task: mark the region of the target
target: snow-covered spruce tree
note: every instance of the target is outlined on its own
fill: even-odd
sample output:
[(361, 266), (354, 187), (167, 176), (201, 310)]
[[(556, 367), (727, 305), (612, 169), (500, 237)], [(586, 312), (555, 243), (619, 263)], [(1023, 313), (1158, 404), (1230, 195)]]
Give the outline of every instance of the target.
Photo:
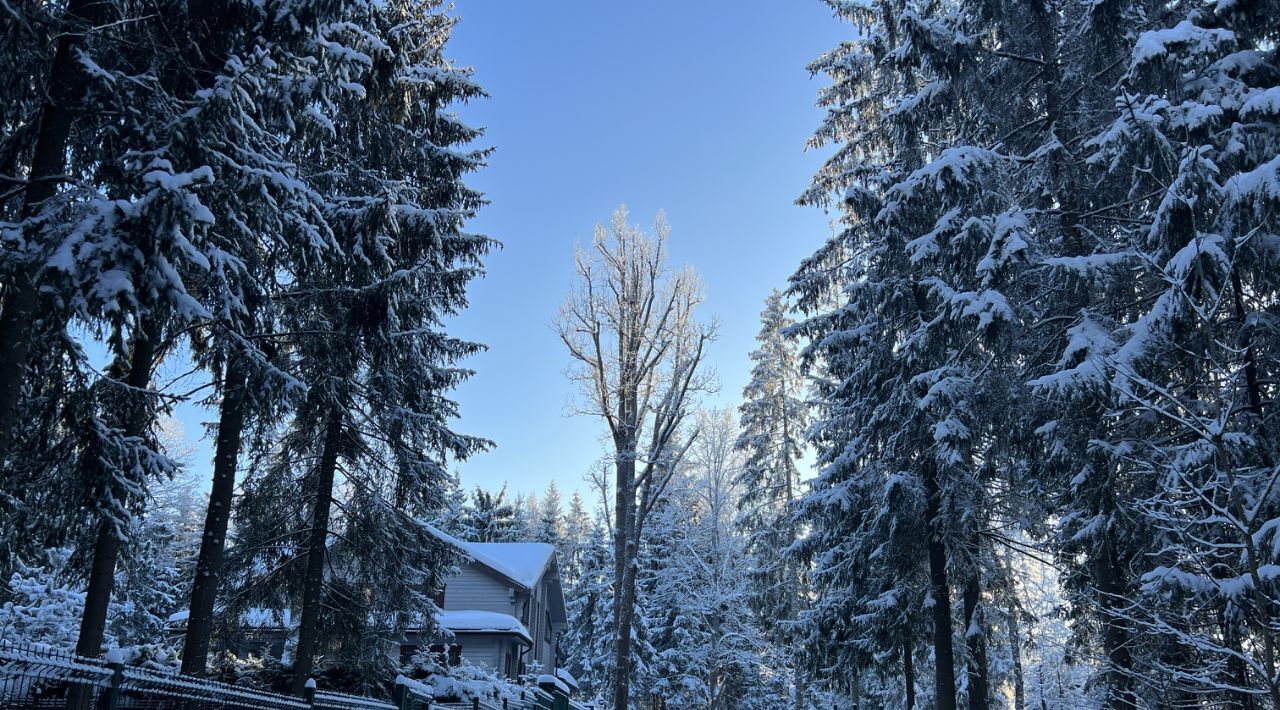
[(609, 228), (597, 225), (590, 249), (579, 249), (576, 259), (577, 284), (562, 308), (556, 327), (576, 366), (571, 375), (582, 387), (581, 410), (606, 421), (613, 450), (614, 609), (617, 628), (612, 703), (617, 710), (628, 709), (633, 670), (632, 642), (637, 604), (637, 567), (646, 519), (660, 500), (690, 441), (680, 434), (693, 405), (692, 397), (711, 383), (702, 363), (706, 345), (715, 337), (714, 328), (694, 321), (694, 311), (702, 299), (701, 285), (691, 268), (673, 273), (667, 263), (666, 240), (670, 230), (660, 214), (652, 235), (629, 223), (625, 206), (614, 212)]
[(518, 534), (515, 506), (507, 501), (507, 486), (504, 482), (503, 486), (496, 494), (477, 487), (471, 497), (471, 501), (464, 514), (464, 527), (472, 533), (472, 537), (466, 539), (477, 542), (504, 542), (514, 540)]
[[(1080, 8), (1058, 10), (1036, 3), (971, 2), (944, 6), (884, 1), (866, 6), (833, 3), (839, 13), (859, 25), (862, 35), (812, 65), (835, 82), (822, 96), (829, 115), (814, 142), (840, 145), (802, 201), (821, 205), (838, 195), (848, 227), (802, 265), (791, 286), (807, 319), (794, 330), (812, 343), (807, 353), (818, 379), (819, 408), (812, 434), (823, 470), (800, 509), (815, 532), (798, 548), (817, 564), (818, 605), (811, 617), (810, 633), (855, 621), (836, 657), (884, 676), (900, 658), (903, 676), (917, 671), (910, 652), (888, 653), (895, 643), (910, 646), (919, 616), (932, 617), (933, 703), (948, 708), (960, 698), (971, 707), (987, 708), (1001, 679), (990, 657), (996, 619), (1008, 611), (988, 608), (988, 601), (1012, 593), (1008, 574), (1000, 572), (995, 547), (1026, 545), (1018, 530), (1043, 533), (1047, 501), (1030, 468), (1040, 452), (1026, 366), (1055, 348), (1061, 295), (1046, 288), (1044, 261), (1061, 248), (1061, 205), (1071, 184), (1062, 164), (1071, 158), (1054, 132), (1080, 117), (1059, 113), (1059, 70), (1085, 86), (1089, 78), (1058, 67), (1058, 21)], [(896, 697), (914, 704), (910, 680)], [(829, 659), (832, 642), (810, 636)], [(960, 609), (950, 610), (953, 588), (959, 592)], [(1073, 45), (1068, 56), (1075, 60), (1087, 52)], [(928, 586), (918, 583), (927, 561)], [(952, 651), (957, 628), (961, 652)], [(838, 288), (844, 297), (829, 305)]]
[(555, 545), (563, 553), (562, 544), (565, 540), (565, 522), (561, 496), (554, 480), (549, 485), (544, 495), (538, 502), (538, 516), (535, 533), (533, 539)]
[[(80, 351), (65, 335), (73, 285), (42, 283), (60, 239), (106, 202), (88, 178), (94, 164), (103, 158), (103, 153), (86, 150), (82, 136), (93, 136), (92, 110), (106, 112), (147, 91), (137, 86), (123, 87), (112, 100), (112, 73), (87, 70), (92, 65), (118, 66), (117, 34), (84, 32), (104, 16), (123, 15), (118, 3), (78, 2), (57, 6), (28, 3), (8, 9), (5, 26), (5, 84), (0, 151), (4, 186), (0, 203), (0, 278), (5, 286), (0, 311), (0, 361), (5, 363), (0, 383), (0, 537), (4, 550), (0, 571), (6, 579), (13, 563), (44, 557), (41, 547), (70, 545), (66, 532), (74, 528), (67, 514), (95, 502), (88, 486), (72, 487), (61, 478), (76, 480), (76, 448), (61, 425), (75, 418), (82, 424), (95, 415), (94, 396), (89, 392), (96, 378), (84, 364)], [(28, 377), (26, 365), (30, 362), (48, 363)]]
[(110, 20), (133, 19), (121, 3), (78, 0), (58, 6), (27, 2), (7, 9), (4, 56), (6, 75), (0, 127), (4, 136), (0, 145), (0, 171), (4, 184), (0, 206), (3, 246), (0, 269), (5, 286), (0, 318), (0, 454), (19, 449), (12, 435), (21, 421), (17, 407), (32, 352), (56, 342), (67, 317), (66, 306), (42, 291), (45, 263), (55, 252), (59, 233), (79, 220), (67, 213), (93, 214), (94, 191), (77, 189), (100, 155), (82, 148), (93, 145), (94, 128), (83, 125), (92, 122), (93, 108), (102, 111), (115, 104), (107, 89), (115, 89), (126, 105), (139, 86), (111, 87), (115, 80), (102, 66), (116, 67), (118, 33), (88, 30)]
[(569, 506), (562, 519), (563, 534), (557, 548), (560, 562), (561, 574), (567, 589), (575, 585), (582, 575), (582, 559), (587, 538), (592, 528), (592, 521), (586, 510), (581, 494), (576, 489), (571, 496)]
[[(47, 488), (61, 491), (59, 499), (43, 500), (41, 514), (56, 525), (60, 515), (90, 511), (92, 520), (72, 528), (89, 532), (75, 543), (82, 566), (90, 567), (80, 653), (98, 654), (121, 541), (141, 508), (146, 484), (171, 470), (152, 441), (159, 401), (147, 391), (155, 367), (167, 354), (201, 339), (204, 327), (216, 331), (245, 310), (245, 267), (257, 243), (280, 231), (271, 228), (296, 216), (278, 206), (296, 195), (275, 159), (285, 125), (269, 123), (281, 115), (263, 89), (264, 75), (286, 63), (257, 45), (232, 62), (234, 47), (260, 19), (214, 2), (191, 8), (178, 4), (98, 3), (94, 10), (116, 20), (88, 34), (112, 51), (95, 59), (80, 52), (78, 66), (88, 74), (87, 95), (106, 103), (104, 110), (80, 115), (68, 140), (69, 172), (79, 178), (74, 188), (60, 192), (60, 209), (47, 205), (38, 224), (28, 220), (24, 234), (38, 233), (30, 253), (44, 260), (29, 270), (45, 295), (28, 304), (6, 302), (5, 318), (33, 308), (52, 338), (33, 332), (17, 336), (42, 356), (29, 378), (30, 406), (45, 431), (39, 446), (23, 447), (20, 464), (36, 462)], [(113, 359), (113, 378), (97, 378), (67, 327), (101, 342)], [(212, 227), (219, 219), (201, 198), (222, 209), (222, 229)], [(23, 285), (6, 292), (7, 299), (22, 301)], [(257, 200), (257, 213), (243, 207)]]
[(597, 519), (586, 530), (577, 548), (576, 571), (565, 590), (568, 621), (568, 628), (561, 642), (566, 666), (579, 682), (584, 697), (602, 701), (611, 694), (614, 650), (613, 635), (615, 628), (613, 613), (613, 570), (612, 547), (605, 521)]
[(513, 498), (511, 506), (514, 513), (511, 526), (506, 535), (506, 541), (517, 541), (534, 539), (539, 537), (540, 533), (541, 506), (536, 495), (531, 493), (518, 493)]
[(461, 540), (476, 540), (474, 531), (469, 524), (468, 497), (466, 490), (460, 485), (460, 474), (453, 472), (447, 485), (446, 502), (439, 514), (432, 520), (432, 524), (440, 530)]
[(204, 673), (219, 588), (238, 462), (243, 452), (270, 446), (270, 423), (284, 417), (293, 394), (305, 386), (286, 371), (288, 335), (279, 334), (279, 308), (273, 300), (304, 264), (322, 259), (336, 247), (323, 213), (323, 197), (307, 183), (298, 164), (315, 144), (332, 138), (332, 116), (351, 76), (366, 67), (354, 56), (337, 59), (327, 37), (332, 23), (341, 21), (344, 5), (315, 6), (284, 1), (261, 7), (234, 7), (238, 23), (220, 22), (218, 31), (236, 38), (210, 84), (212, 88), (198, 92), (201, 101), (184, 115), (186, 133), (200, 137), (199, 150), (214, 172), (208, 197), (219, 206), (210, 231), (236, 256), (235, 269), (218, 264), (197, 283), (210, 307), (206, 327), (193, 333), (191, 348), (195, 361), (207, 370), (217, 388), (206, 402), (218, 410), (211, 490), (183, 646), (183, 673)]
[(751, 609), (750, 594), (755, 581), (747, 561), (746, 537), (736, 526), (742, 456), (734, 447), (738, 433), (730, 410), (700, 411), (695, 425), (697, 433), (685, 463), (656, 512), (648, 537), (641, 600), (651, 632), (649, 637), (655, 653), (650, 693), (671, 707), (746, 708), (778, 707), (779, 700), (788, 694), (788, 674), (775, 667), (782, 647), (772, 647)]
[[(1044, 501), (1046, 510), (1037, 517), (1054, 525), (1040, 528), (1033, 536), (1048, 541), (1065, 573), (1061, 577), (1078, 648), (1077, 658), (1105, 658), (1094, 686), (1104, 704), (1121, 707), (1134, 706), (1132, 670), (1135, 654), (1146, 654), (1152, 647), (1132, 639), (1132, 628), (1112, 611), (1129, 605), (1135, 582), (1130, 564), (1152, 548), (1154, 536), (1130, 511), (1143, 481), (1124, 474), (1122, 465), (1102, 447), (1115, 420), (1109, 416), (1111, 393), (1102, 363), (1115, 346), (1109, 332), (1138, 298), (1114, 234), (1125, 217), (1117, 211), (1132, 197), (1126, 185), (1101, 183), (1085, 160), (1084, 142), (1113, 119), (1117, 106), (1110, 91), (1125, 67), (1134, 22), (1154, 8), (1123, 0), (1093, 5), (1028, 3), (1015, 6), (1027, 20), (1026, 31), (1006, 30), (1008, 55), (1043, 68), (1027, 86), (1032, 91), (1004, 109), (1024, 130), (1006, 140), (1010, 152), (1021, 156), (1024, 183), (1020, 188), (1040, 253), (1032, 320), (1028, 321), (1027, 374), (1035, 396), (1032, 423), (1043, 444), (1043, 454), (1030, 456), (1025, 501)], [(1024, 511), (1035, 522), (1036, 512)]]
[(1275, 55), (1276, 28), (1258, 20), (1280, 11), (1274, 3), (1224, 4), (1209, 9), (1188, 3), (1162, 7), (1151, 28), (1137, 35), (1116, 98), (1115, 119), (1090, 141), (1091, 163), (1126, 199), (1114, 212), (1125, 219), (1115, 231), (1116, 251), (1130, 270), (1135, 306), (1114, 313), (1105, 360), (1114, 425), (1098, 445), (1119, 474), (1132, 482), (1126, 496), (1133, 529), (1153, 531), (1128, 566), (1137, 575), (1124, 606), (1110, 612), (1142, 642), (1132, 668), (1141, 700), (1158, 704), (1173, 699), (1246, 707), (1280, 707), (1280, 580), (1275, 576), (1280, 509), (1280, 432), (1272, 415), (1280, 340), (1273, 325), (1280, 298), (1276, 233), (1280, 230), (1280, 64)]
[(464, 147), (479, 134), (445, 111), (450, 104), (482, 94), (467, 73), (443, 58), (444, 45), (455, 20), (434, 3), (359, 4), (349, 8), (346, 21), (325, 27), (333, 63), (353, 57), (362, 69), (349, 75), (346, 95), (334, 99), (331, 140), (311, 147), (302, 162), (312, 187), (325, 197), (324, 217), (336, 243), (331, 256), (300, 267), (281, 296), (281, 319), (300, 378), (308, 386), (272, 455), (251, 470), (238, 515), (236, 608), (252, 604), (299, 610), (298, 644), (293, 666), (294, 690), (301, 691), (322, 653), (340, 685), (379, 693), (397, 662), (396, 637), (406, 627), (431, 635), (436, 623), (429, 595), (447, 571), (451, 554), (420, 525), (443, 509), (449, 481), (447, 457), (464, 458), (487, 443), (449, 430), (457, 409), (446, 393), (470, 373), (456, 364), (481, 346), (447, 336), (439, 324), (466, 305), (465, 289), (493, 242), (461, 230), (482, 200), (462, 180), (480, 165), (485, 153)]
[[(766, 300), (757, 341), (759, 347), (749, 355), (752, 362), (751, 378), (744, 389), (740, 423), (741, 432), (735, 445), (745, 456), (737, 482), (742, 492), (738, 504), (743, 514), (738, 524), (745, 531), (754, 581), (750, 604), (775, 645), (790, 644), (791, 634), (786, 622), (795, 620), (805, 597), (805, 572), (797, 559), (780, 554), (793, 544), (800, 534), (791, 510), (801, 491), (799, 461), (803, 453), (808, 416), (798, 345), (786, 332), (794, 323), (786, 312), (787, 305), (781, 293), (774, 290)], [(804, 666), (797, 662), (792, 670), (795, 708), (806, 708)]]
[[(981, 125), (967, 134), (962, 121), (977, 48), (962, 7), (930, 12), (911, 3), (886, 2), (836, 8), (870, 32), (815, 63), (812, 69), (830, 74), (835, 83), (822, 97), (831, 110), (815, 141), (842, 143), (802, 200), (826, 205), (834, 191), (842, 194), (847, 228), (802, 267), (792, 283), (801, 307), (812, 315), (796, 329), (812, 343), (807, 356), (820, 360), (824, 379), (818, 390), (822, 411), (812, 432), (824, 470), (800, 508), (816, 532), (802, 546), (818, 566), (815, 576), (829, 597), (822, 608), (843, 596), (859, 626), (847, 635), (859, 650), (887, 658), (889, 649), (904, 646), (903, 663), (912, 656), (913, 619), (927, 610), (932, 619), (934, 675), (933, 702), (940, 708), (954, 708), (957, 698), (950, 577), (959, 577), (965, 588), (981, 584), (983, 547), (978, 534), (985, 527), (989, 432), (1009, 423), (995, 420), (982, 400), (1001, 396), (988, 390), (991, 362), (1007, 354), (1016, 317), (1004, 293), (1027, 249), (1024, 219), (997, 187), (1006, 158), (975, 143), (984, 138)], [(972, 707), (987, 707), (987, 671), (980, 624), (966, 635), (969, 674), (964, 689)], [(815, 307), (834, 282), (844, 287), (845, 302), (834, 311), (818, 312)], [(819, 608), (811, 618), (830, 622), (832, 609)], [(834, 252), (845, 256), (831, 271), (829, 256)], [(965, 627), (976, 610), (966, 604)]]

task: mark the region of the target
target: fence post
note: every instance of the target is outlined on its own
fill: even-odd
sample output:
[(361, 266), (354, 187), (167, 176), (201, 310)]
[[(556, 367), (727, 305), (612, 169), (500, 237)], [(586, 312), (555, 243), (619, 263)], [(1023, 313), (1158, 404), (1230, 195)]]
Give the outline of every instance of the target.
[(107, 667), (112, 670), (112, 675), (105, 706), (107, 710), (115, 710), (119, 709), (121, 691), (123, 683), (123, 655), (119, 648), (113, 648), (108, 650), (106, 657)]
[(310, 706), (314, 706), (317, 685), (314, 678), (309, 678), (306, 682), (304, 686), (303, 700)]
[(474, 697), (472, 700), (472, 706), (473, 710), (480, 710), (480, 701), (478, 697)]
[(408, 697), (408, 689), (405, 676), (398, 674), (393, 694), (393, 701), (398, 710), (408, 710), (409, 706)]

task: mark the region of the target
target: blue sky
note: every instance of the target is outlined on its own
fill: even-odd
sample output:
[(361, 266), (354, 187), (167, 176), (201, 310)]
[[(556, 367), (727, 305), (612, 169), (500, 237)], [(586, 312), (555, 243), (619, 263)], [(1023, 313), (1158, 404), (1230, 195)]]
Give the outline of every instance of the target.
[[(496, 147), (490, 164), (470, 180), (491, 202), (469, 227), (505, 244), (487, 260), (487, 275), (471, 287), (471, 307), (449, 326), (453, 334), (487, 344), (489, 351), (467, 362), (478, 374), (455, 393), (463, 411), (458, 430), (495, 440), (497, 448), (458, 465), (464, 486), (541, 493), (553, 479), (563, 491), (585, 490), (584, 475), (603, 452), (601, 421), (567, 413), (577, 392), (564, 375), (569, 357), (550, 326), (573, 282), (572, 259), (576, 243), (589, 241), (593, 227), (625, 202), (633, 221), (648, 226), (659, 209), (665, 210), (673, 231), (668, 244), (674, 267), (690, 264), (701, 274), (708, 295), (700, 316), (718, 321), (720, 335), (707, 358), (719, 377), (720, 392), (705, 399), (708, 406), (737, 406), (746, 379), (763, 301), (830, 232), (827, 214), (793, 205), (826, 153), (803, 150), (822, 113), (812, 105), (823, 79), (809, 77), (806, 64), (850, 34), (820, 0), (662, 0), (632, 4), (599, 0), (455, 0), (460, 21), (448, 52), (457, 62), (474, 67), (476, 79), (492, 96), (458, 110), (468, 122), (488, 130), (482, 144)], [(187, 444), (192, 478), (207, 487), (213, 450), (203, 426), (217, 413), (188, 403), (174, 412)], [(175, 361), (161, 368), (160, 383), (185, 372), (188, 363)]]
[(820, 0), (663, 0), (651, 2), (456, 0), (459, 22), (449, 54), (474, 69), (476, 78), (492, 97), (460, 110), (470, 124), (487, 127), (486, 144), (497, 147), (488, 167), (471, 180), (492, 202), (470, 226), (503, 242), (505, 248), (488, 259), (487, 276), (473, 285), (471, 308), (451, 326), (455, 334), (488, 344), (491, 350), (469, 362), (478, 375), (456, 393), (462, 407), (461, 430), (497, 441), (497, 448), (460, 465), (464, 486), (497, 487), (507, 480), (514, 491), (542, 491), (552, 479), (565, 491), (583, 487), (583, 475), (602, 452), (600, 421), (567, 415), (575, 390), (563, 375), (569, 359), (550, 326), (572, 283), (572, 252), (621, 202), (629, 205), (632, 221), (647, 225), (661, 208), (673, 227), (669, 245), (674, 265), (690, 264), (702, 275), (708, 295), (701, 316), (719, 319), (720, 337), (709, 353), (722, 387), (709, 405), (735, 405), (745, 382), (763, 300), (830, 231), (827, 214), (793, 205), (826, 153), (805, 152), (804, 145), (822, 115), (812, 104), (823, 79), (809, 77), (805, 64), (850, 34)]

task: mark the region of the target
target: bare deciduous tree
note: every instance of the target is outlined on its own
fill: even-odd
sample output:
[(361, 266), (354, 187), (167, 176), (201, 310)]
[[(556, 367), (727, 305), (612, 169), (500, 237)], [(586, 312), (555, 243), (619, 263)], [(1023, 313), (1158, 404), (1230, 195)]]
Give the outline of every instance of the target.
[(625, 710), (629, 705), (632, 625), (636, 599), (636, 556), (645, 520), (662, 494), (695, 435), (682, 434), (682, 425), (693, 407), (692, 394), (711, 388), (714, 377), (702, 368), (706, 345), (715, 337), (715, 324), (698, 324), (693, 313), (704, 297), (700, 281), (691, 267), (672, 272), (667, 263), (666, 242), (670, 227), (659, 213), (652, 234), (628, 223), (625, 206), (613, 213), (609, 228), (597, 225), (590, 249), (579, 249), (574, 262), (578, 283), (562, 307), (556, 330), (575, 361), (568, 374), (583, 388), (577, 412), (597, 416), (607, 423), (614, 448), (614, 600), (616, 635), (613, 693), (615, 709)]

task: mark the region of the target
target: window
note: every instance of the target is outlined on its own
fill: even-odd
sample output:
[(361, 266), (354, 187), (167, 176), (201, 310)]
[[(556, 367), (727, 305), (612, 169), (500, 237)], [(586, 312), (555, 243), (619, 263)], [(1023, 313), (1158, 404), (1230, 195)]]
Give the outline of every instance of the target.
[(549, 612), (548, 610), (545, 614), (544, 637), (545, 641), (550, 642), (552, 641), (551, 620)]
[(444, 610), (445, 602), (445, 596), (447, 585), (444, 585), (438, 590), (434, 596), (434, 601), (437, 607)]

